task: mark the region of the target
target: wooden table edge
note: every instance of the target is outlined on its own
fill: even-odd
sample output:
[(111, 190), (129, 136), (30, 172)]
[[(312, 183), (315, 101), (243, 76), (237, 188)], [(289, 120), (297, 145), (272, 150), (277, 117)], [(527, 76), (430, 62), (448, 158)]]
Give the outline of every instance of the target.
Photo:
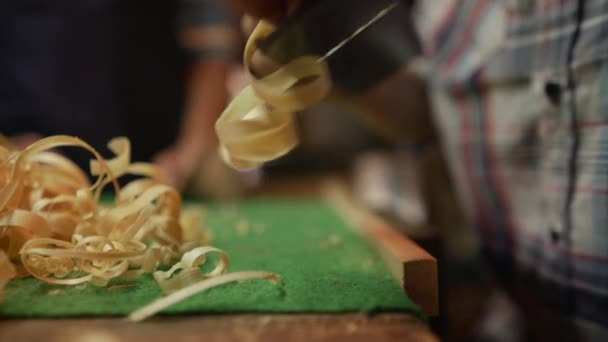
[(346, 186), (335, 180), (330, 180), (324, 185), (323, 196), (350, 225), (369, 238), (376, 246), (379, 253), (383, 257), (389, 268), (396, 278), (400, 280), (402, 286), (413, 302), (420, 306), (424, 313), (429, 316), (437, 316), (439, 312), (439, 297), (437, 260), (417, 244), (388, 224), (383, 219), (358, 205), (349, 194)]

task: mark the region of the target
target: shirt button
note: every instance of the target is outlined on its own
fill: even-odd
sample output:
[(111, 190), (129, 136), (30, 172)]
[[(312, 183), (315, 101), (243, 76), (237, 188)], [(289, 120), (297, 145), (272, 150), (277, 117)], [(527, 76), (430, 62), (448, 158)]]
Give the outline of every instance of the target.
[(560, 234), (556, 231), (552, 229), (551, 228), (550, 235), (551, 241), (554, 243), (558, 243), (560, 239)]
[(561, 102), (562, 92), (562, 88), (560, 84), (553, 82), (546, 82), (544, 88), (545, 95), (546, 95), (549, 100), (552, 104), (558, 106)]
[(562, 222), (560, 220), (556, 219), (555, 219), (549, 227), (549, 236), (550, 240), (554, 243), (558, 243), (560, 241), (563, 230)]

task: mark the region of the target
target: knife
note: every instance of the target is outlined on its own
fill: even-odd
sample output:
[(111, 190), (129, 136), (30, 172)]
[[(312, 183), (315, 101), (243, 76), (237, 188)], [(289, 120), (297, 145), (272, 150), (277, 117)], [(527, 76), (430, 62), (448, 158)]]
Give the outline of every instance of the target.
[(268, 37), (257, 44), (263, 53), (276, 62), (284, 64), (298, 57), (306, 55), (317, 55), (328, 62), (334, 86), (352, 93), (363, 93), (367, 90), (399, 69), (410, 59), (421, 51), (410, 17), (412, 0), (306, 0), (297, 11), (287, 17), (277, 30)]

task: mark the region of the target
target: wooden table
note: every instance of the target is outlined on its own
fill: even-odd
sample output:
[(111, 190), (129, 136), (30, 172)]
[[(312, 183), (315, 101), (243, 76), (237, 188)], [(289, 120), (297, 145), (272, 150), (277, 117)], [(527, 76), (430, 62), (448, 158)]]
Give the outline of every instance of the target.
[[(119, 318), (113, 319), (84, 318), (80, 319), (21, 319), (0, 321), (0, 341), (52, 341), (79, 342), (202, 341), (350, 341), (438, 341), (426, 324), (409, 314), (403, 313), (387, 313), (368, 315), (354, 314), (326, 314), (220, 315), (169, 317), (158, 317), (142, 323), (131, 323)], [(295, 183), (279, 179), (267, 186), (263, 194), (305, 196), (317, 193), (318, 180), (302, 179)]]
[(388, 313), (369, 316), (358, 314), (328, 315), (240, 315), (157, 318), (143, 323), (135, 324), (119, 319), (8, 320), (0, 322), (0, 341), (55, 341), (70, 342), (169, 341), (342, 341), (438, 341), (422, 322), (407, 314)]

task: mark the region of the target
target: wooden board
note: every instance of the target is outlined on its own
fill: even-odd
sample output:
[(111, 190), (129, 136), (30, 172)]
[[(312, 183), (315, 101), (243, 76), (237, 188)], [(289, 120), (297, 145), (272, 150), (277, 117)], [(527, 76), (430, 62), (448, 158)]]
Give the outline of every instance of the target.
[(379, 217), (362, 208), (355, 203), (344, 185), (335, 180), (326, 183), (324, 195), (349, 224), (358, 230), (376, 244), (378, 250), (393, 273), (400, 281), (405, 290), (414, 303), (418, 304), (427, 315), (436, 317), (439, 313), (438, 272), (436, 259), (404, 235), (396, 230)]

